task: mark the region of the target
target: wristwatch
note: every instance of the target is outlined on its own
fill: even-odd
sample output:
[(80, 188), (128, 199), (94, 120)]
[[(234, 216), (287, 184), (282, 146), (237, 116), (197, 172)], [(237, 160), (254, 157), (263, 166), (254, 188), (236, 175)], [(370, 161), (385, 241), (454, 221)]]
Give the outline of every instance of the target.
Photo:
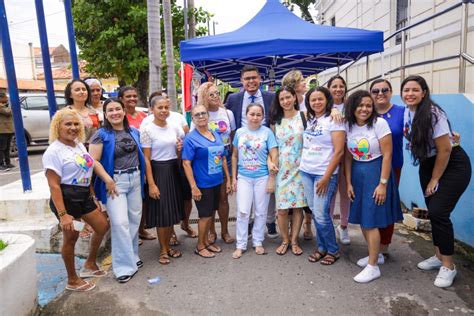
[(386, 185), (388, 182), (388, 180), (384, 178), (380, 178), (380, 183), (384, 185)]

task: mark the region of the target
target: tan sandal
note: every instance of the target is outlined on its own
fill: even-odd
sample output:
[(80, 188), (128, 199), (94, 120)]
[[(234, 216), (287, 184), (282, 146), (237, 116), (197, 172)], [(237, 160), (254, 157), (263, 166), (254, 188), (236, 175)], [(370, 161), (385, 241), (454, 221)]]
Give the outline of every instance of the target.
[(323, 253), (318, 250), (315, 251), (315, 252), (308, 257), (308, 260), (313, 263), (315, 263), (319, 261), (326, 256), (326, 253)]
[(283, 243), (276, 249), (276, 253), (281, 256), (286, 254), (289, 247), (289, 243), (285, 242), (287, 243)]

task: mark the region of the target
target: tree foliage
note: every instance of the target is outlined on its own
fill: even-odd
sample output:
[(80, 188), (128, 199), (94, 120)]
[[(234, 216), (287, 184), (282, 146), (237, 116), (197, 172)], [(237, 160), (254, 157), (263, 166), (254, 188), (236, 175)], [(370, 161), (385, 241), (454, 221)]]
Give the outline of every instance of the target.
[(300, 9), (302, 18), (307, 21), (313, 23), (313, 20), (311, 14), (309, 10), (309, 7), (314, 4), (315, 0), (284, 0), (284, 4), (288, 6), (292, 12), (295, 5)]
[[(133, 84), (139, 88), (143, 86), (146, 94), (146, 82), (148, 78), (148, 48), (146, 0), (104, 0), (100, 1), (80, 0), (75, 0), (73, 4), (73, 13), (77, 43), (80, 49), (80, 57), (87, 62), (86, 70), (90, 73), (100, 77), (117, 77), (120, 83)], [(175, 53), (179, 51), (179, 42), (184, 39), (184, 21), (183, 8), (176, 5), (176, 1), (172, 1), (173, 42), (175, 47)], [(196, 8), (188, 14), (194, 14), (195, 19), (199, 24), (205, 21), (207, 14), (202, 8)], [(196, 29), (197, 36), (206, 34), (207, 30), (204, 26)], [(166, 64), (162, 64), (162, 71), (166, 79)], [(145, 80), (145, 85), (141, 81)]]

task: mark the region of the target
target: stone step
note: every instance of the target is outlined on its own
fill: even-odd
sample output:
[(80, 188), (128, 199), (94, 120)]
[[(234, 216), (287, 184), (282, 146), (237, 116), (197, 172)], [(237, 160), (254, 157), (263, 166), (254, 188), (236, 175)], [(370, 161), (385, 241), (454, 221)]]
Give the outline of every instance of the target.
[[(36, 252), (55, 253), (60, 253), (63, 239), (62, 234), (59, 228), (58, 221), (53, 215), (50, 215), (40, 219), (28, 219), (9, 221), (0, 221), (0, 233), (20, 233), (30, 236), (36, 240)], [(86, 238), (79, 238), (76, 244), (75, 251), (76, 256), (83, 257), (88, 257), (90, 237)], [(110, 239), (110, 230), (104, 238), (99, 251), (99, 254), (104, 250), (108, 240)]]

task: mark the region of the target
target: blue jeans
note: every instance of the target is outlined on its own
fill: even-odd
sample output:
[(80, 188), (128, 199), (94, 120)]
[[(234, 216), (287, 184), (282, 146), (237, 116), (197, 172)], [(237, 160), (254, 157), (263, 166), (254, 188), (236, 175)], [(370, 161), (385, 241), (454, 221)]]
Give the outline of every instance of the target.
[(316, 239), (318, 246), (318, 250), (323, 253), (328, 252), (332, 254), (338, 253), (339, 249), (336, 239), (336, 236), (331, 215), (330, 214), (330, 207), (331, 201), (337, 190), (337, 175), (331, 176), (328, 185), (328, 191), (323, 195), (318, 195), (316, 191), (316, 183), (324, 176), (320, 175), (314, 175), (301, 171), (300, 171), (304, 188), (304, 193), (307, 200), (308, 206), (311, 209), (317, 233)]
[(114, 174), (114, 179), (118, 195), (113, 198), (109, 196), (107, 199), (107, 211), (111, 225), (112, 253), (112, 263), (113, 271), (116, 277), (128, 275), (132, 275), (137, 271), (137, 267), (136, 263), (140, 260), (138, 254), (138, 233), (142, 210), (142, 201), (141, 188), (140, 171), (136, 171), (131, 173)]

